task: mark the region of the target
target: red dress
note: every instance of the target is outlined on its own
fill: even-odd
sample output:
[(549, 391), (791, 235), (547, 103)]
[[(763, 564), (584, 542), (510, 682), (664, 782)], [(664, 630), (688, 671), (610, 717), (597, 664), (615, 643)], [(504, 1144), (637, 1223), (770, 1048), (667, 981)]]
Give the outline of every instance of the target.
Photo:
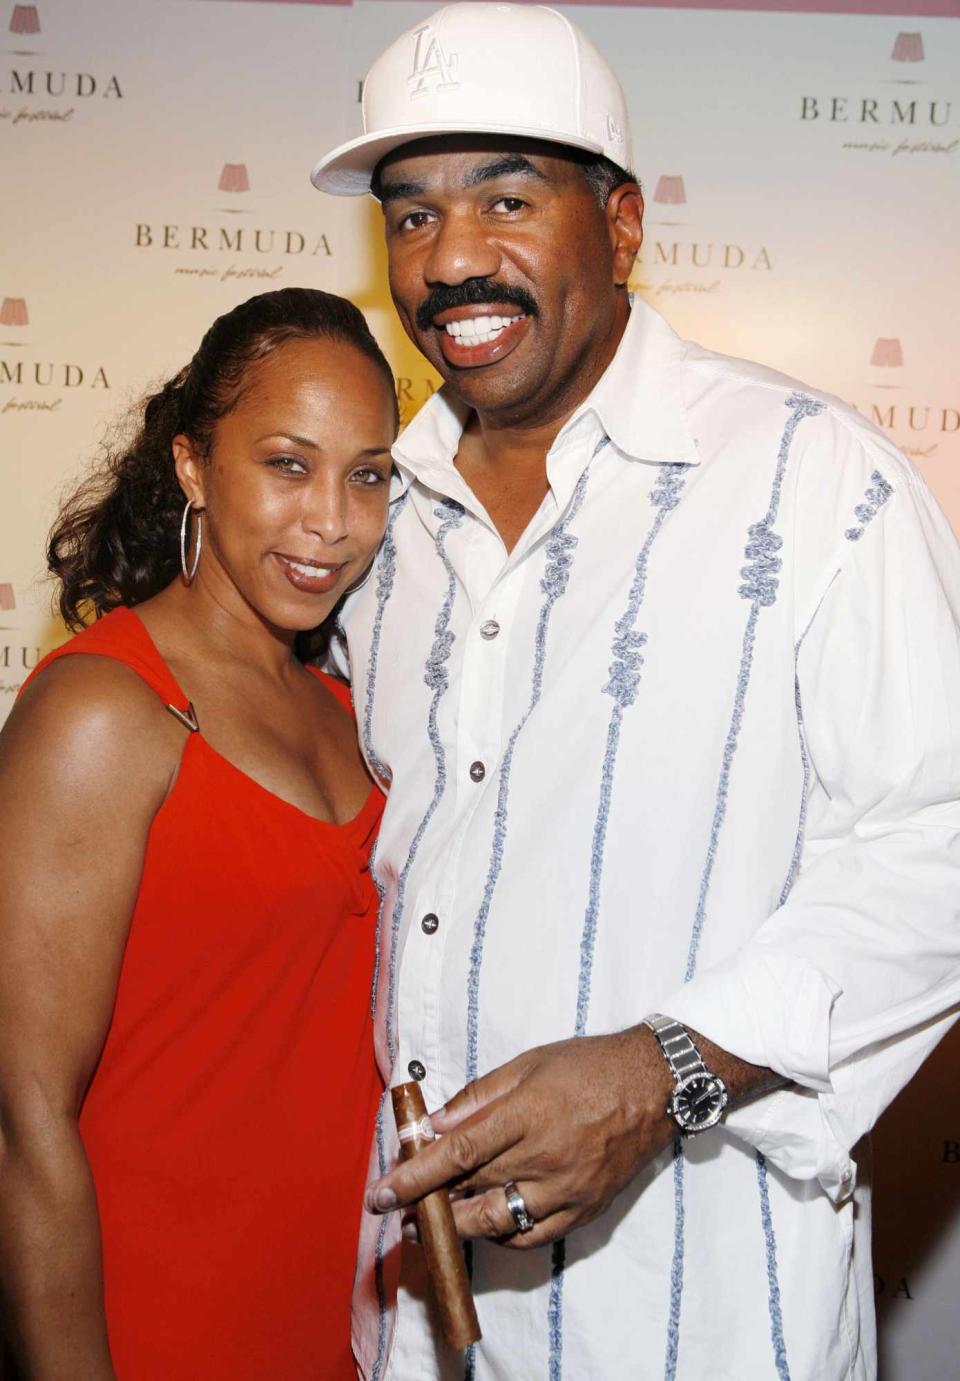
[[(342, 827), (320, 822), (263, 788), (209, 747), (200, 730), (187, 734), (177, 782), (153, 822), (107, 1041), (81, 1110), (80, 1130), (95, 1182), (102, 1227), (106, 1315), (118, 1381), (356, 1381), (350, 1343), (350, 1307), (363, 1188), (378, 1094), (369, 1005), (377, 903), (367, 864), (383, 802), (375, 787), (355, 819)], [(119, 608), (44, 660), (83, 652), (112, 657), (132, 667), (165, 701), (186, 712), (187, 703), (140, 620), (132, 611)], [(330, 689), (349, 707), (346, 688), (323, 676)]]

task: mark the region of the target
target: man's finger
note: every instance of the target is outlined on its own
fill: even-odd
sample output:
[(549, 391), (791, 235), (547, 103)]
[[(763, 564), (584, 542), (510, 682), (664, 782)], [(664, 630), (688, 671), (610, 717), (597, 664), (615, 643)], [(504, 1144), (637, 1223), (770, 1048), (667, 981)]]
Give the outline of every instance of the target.
[(522, 1080), (527, 1069), (522, 1057), (498, 1068), (481, 1078), (473, 1080), (450, 1099), (444, 1107), (431, 1114), (431, 1121), (438, 1133), (446, 1133), (505, 1094), (511, 1092)]
[(520, 1188), (529, 1213), (535, 1218), (534, 1227), (526, 1232), (520, 1232), (507, 1207), (505, 1195), (502, 1188), (457, 1203), (454, 1207), (454, 1216), (458, 1232), (462, 1239), (487, 1238), (512, 1249), (525, 1250), (544, 1245), (566, 1234), (576, 1225), (576, 1214), (567, 1208), (552, 1212), (539, 1209), (536, 1185), (523, 1184)]
[[(508, 1207), (505, 1186), (501, 1183), (485, 1192), (463, 1199), (454, 1205), (454, 1218), (461, 1238), (504, 1238), (518, 1231), (518, 1226)], [(536, 1222), (548, 1218), (559, 1205), (547, 1205), (545, 1187), (522, 1181), (517, 1187), (529, 1214)]]
[(522, 1127), (508, 1100), (502, 1100), (484, 1107), (473, 1117), (367, 1188), (364, 1203), (369, 1212), (387, 1212), (418, 1200), (434, 1190), (470, 1174), (514, 1145), (522, 1136)]

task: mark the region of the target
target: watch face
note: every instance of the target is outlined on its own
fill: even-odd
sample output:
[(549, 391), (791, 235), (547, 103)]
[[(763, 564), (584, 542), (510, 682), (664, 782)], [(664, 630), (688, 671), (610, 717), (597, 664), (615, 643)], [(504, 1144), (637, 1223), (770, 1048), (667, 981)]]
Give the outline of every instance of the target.
[(671, 1104), (671, 1112), (684, 1131), (697, 1132), (716, 1125), (727, 1103), (727, 1094), (724, 1084), (717, 1076), (706, 1073), (696, 1073), (688, 1076), (676, 1087)]

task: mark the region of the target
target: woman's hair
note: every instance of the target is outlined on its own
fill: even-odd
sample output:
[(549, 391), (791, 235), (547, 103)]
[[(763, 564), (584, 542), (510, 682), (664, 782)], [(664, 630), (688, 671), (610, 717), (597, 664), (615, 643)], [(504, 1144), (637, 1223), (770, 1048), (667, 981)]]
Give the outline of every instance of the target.
[(61, 584), (56, 602), (66, 625), (75, 631), (119, 605), (134, 606), (157, 594), (176, 577), (180, 567), (179, 534), (185, 499), (173, 467), (172, 441), (179, 433), (188, 436), (204, 459), (209, 455), (216, 423), (233, 409), (242, 395), (248, 368), (288, 341), (324, 338), (351, 344), (379, 366), (393, 394), (393, 373), (359, 309), (341, 297), (313, 289), (289, 288), (253, 297), (217, 319), (209, 329), (190, 363), (135, 409), (132, 441), (106, 446), (103, 460), (64, 503), (48, 540), (48, 567)]

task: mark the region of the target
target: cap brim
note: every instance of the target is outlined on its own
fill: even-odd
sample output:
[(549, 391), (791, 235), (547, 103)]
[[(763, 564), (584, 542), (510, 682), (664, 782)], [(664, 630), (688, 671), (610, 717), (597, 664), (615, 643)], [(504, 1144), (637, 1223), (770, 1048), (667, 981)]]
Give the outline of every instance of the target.
[(486, 122), (481, 124), (438, 122), (385, 130), (373, 135), (365, 135), (343, 144), (316, 163), (311, 174), (311, 181), (316, 188), (334, 195), (361, 195), (369, 192), (373, 171), (382, 159), (396, 148), (419, 139), (448, 134), (476, 134), (527, 138), (579, 148), (597, 154), (603, 154), (603, 147), (594, 141), (571, 136), (569, 132), (555, 132), (539, 127), (499, 126)]

